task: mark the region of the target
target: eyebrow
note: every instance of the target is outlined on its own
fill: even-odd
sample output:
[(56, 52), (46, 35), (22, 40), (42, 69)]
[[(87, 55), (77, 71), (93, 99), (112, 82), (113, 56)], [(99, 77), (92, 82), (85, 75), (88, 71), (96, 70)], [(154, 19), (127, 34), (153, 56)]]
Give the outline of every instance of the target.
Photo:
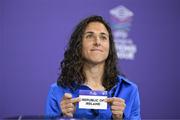
[[(88, 31), (83, 34), (93, 34), (95, 32), (89, 31)], [(107, 33), (101, 32), (100, 34), (102, 35), (109, 36)]]

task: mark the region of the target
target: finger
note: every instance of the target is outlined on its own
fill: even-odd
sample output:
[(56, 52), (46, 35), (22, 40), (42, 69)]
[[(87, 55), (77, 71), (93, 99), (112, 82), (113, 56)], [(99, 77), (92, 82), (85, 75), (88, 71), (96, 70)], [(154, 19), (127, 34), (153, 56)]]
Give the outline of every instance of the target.
[[(124, 109), (125, 109), (126, 105), (125, 103), (121, 103), (119, 106), (118, 102), (115, 106), (114, 103), (112, 106), (111, 104), (111, 109), (117, 108)], [(117, 104), (118, 104), (118, 105), (117, 106)]]
[(116, 115), (122, 115), (123, 113), (124, 112), (120, 111), (113, 110), (112, 113)]
[(71, 103), (67, 104), (66, 103), (65, 108), (74, 108), (74, 105)]
[(121, 98), (115, 97), (111, 97), (113, 98), (107, 98), (103, 100), (106, 102), (113, 103), (114, 101), (118, 101), (125, 102), (125, 100)]
[(74, 98), (70, 101), (74, 104), (81, 101), (81, 98), (77, 97), (78, 98)]
[(110, 103), (114, 100), (111, 98), (105, 98), (104, 101), (108, 103)]
[(123, 114), (113, 114), (113, 117), (115, 120), (118, 119), (122, 120), (123, 116)]
[(120, 106), (111, 106), (111, 110), (115, 111), (113, 110), (117, 111), (120, 110), (118, 111), (123, 111), (124, 109), (124, 107)]
[(115, 101), (125, 102), (125, 100), (121, 98), (115, 97), (112, 98), (114, 102)]
[(67, 117), (73, 117), (73, 114), (71, 113), (64, 113), (64, 116)]
[(73, 113), (74, 112), (74, 108), (72, 107), (70, 108), (66, 108), (66, 113)]
[(71, 99), (62, 99), (61, 102), (61, 104), (66, 104), (71, 103)]
[(65, 108), (66, 104), (65, 102), (67, 101), (62, 100), (60, 103), (60, 105), (61, 109)]
[(67, 104), (72, 103), (71, 100), (72, 99), (65, 99), (64, 102), (64, 104)]
[(111, 105), (120, 106), (122, 106), (120, 105), (124, 103), (117, 101), (119, 102), (115, 101), (111, 103), (113, 104)]
[(61, 109), (64, 110), (65, 109), (66, 110), (68, 108), (73, 108), (75, 106), (69, 101), (72, 101), (68, 99), (66, 100), (62, 100), (62, 102), (60, 104)]
[(122, 105), (125, 109), (126, 105), (124, 102)]
[(104, 101), (104, 102), (108, 102), (109, 98), (105, 98)]
[(71, 99), (72, 97), (73, 96), (69, 93), (65, 93), (63, 97), (63, 99)]
[(69, 99), (64, 99), (66, 100), (62, 100), (60, 103), (61, 108), (65, 108), (70, 102), (71, 104), (71, 100)]
[(71, 117), (70, 113), (71, 114), (73, 115), (73, 114), (75, 110), (74, 104), (73, 106), (71, 102), (72, 107), (67, 108), (67, 105), (65, 109), (64, 107), (62, 110), (63, 115)]
[(116, 101), (111, 104), (114, 106), (120, 106), (125, 107), (127, 105), (123, 102), (119, 102), (121, 101), (116, 102)]

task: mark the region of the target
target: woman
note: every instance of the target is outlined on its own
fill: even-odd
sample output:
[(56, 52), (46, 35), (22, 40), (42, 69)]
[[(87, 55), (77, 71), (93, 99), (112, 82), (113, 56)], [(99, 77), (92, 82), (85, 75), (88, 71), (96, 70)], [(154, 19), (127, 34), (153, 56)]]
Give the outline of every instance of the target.
[[(79, 118), (96, 119), (119, 119), (140, 120), (140, 103), (138, 90), (136, 85), (128, 80), (119, 73), (116, 65), (117, 57), (111, 29), (105, 21), (101, 16), (91, 16), (86, 18), (79, 23), (72, 34), (67, 48), (64, 54), (64, 58), (61, 63), (61, 72), (59, 77), (56, 83), (51, 86), (48, 96), (46, 110), (46, 114), (49, 116), (54, 116)], [(93, 90), (108, 91), (108, 98), (104, 100), (108, 103), (109, 107), (105, 110), (84, 109), (80, 109), (75, 105), (80, 101), (79, 94), (79, 90)]]

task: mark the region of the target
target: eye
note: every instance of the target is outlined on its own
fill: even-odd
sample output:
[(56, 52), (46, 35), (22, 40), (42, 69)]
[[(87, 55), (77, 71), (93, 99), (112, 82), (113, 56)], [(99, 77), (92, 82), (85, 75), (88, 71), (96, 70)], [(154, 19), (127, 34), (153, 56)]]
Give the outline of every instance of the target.
[(94, 36), (91, 34), (89, 34), (85, 36), (86, 39), (91, 38)]
[(100, 36), (100, 39), (102, 40), (106, 40), (109, 39), (105, 36)]

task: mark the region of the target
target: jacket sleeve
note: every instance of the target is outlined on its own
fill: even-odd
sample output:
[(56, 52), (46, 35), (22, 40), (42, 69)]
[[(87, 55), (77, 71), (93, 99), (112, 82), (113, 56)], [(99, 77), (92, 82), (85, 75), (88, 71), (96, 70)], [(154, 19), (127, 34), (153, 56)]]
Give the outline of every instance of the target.
[(140, 100), (139, 95), (138, 88), (137, 88), (134, 95), (135, 95), (133, 102), (132, 109), (131, 108), (130, 118), (127, 119), (129, 120), (141, 120), (140, 109)]
[(45, 113), (46, 111), (46, 116), (51, 117), (61, 116), (61, 112), (62, 113), (59, 106), (59, 101), (56, 94), (55, 90), (54, 90), (52, 86), (49, 91), (46, 104), (46, 108)]

